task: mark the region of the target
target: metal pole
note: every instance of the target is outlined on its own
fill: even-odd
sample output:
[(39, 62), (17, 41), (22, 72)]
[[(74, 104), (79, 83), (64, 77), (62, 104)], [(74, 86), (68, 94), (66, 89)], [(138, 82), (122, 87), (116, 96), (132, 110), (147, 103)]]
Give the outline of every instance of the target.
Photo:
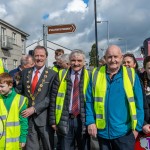
[(98, 53), (98, 43), (97, 30), (97, 13), (96, 4), (96, 0), (94, 0), (94, 7), (95, 21), (95, 37), (96, 51), (96, 65), (98, 68), (98, 58), (99, 60)]
[(127, 52), (127, 40), (125, 40), (126, 50), (126, 54)]
[[(44, 23), (43, 26), (43, 45), (47, 50), (47, 27)], [(48, 65), (48, 60), (47, 58), (46, 65), (47, 67)]]
[(44, 23), (43, 26), (43, 45), (47, 50), (47, 30), (46, 32), (47, 27)]
[(109, 48), (109, 21), (107, 21), (107, 42)]

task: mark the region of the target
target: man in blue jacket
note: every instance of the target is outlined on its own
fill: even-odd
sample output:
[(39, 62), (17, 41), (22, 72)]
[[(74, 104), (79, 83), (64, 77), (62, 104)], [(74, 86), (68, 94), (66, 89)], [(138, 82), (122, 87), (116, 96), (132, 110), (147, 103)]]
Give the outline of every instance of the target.
[(128, 68), (121, 66), (122, 62), (122, 53), (120, 48), (115, 45), (111, 45), (107, 50), (105, 54), (106, 66), (104, 66), (94, 69), (92, 75), (90, 83), (88, 87), (86, 98), (86, 124), (88, 127), (88, 132), (91, 136), (98, 137), (99, 145), (101, 150), (133, 150), (134, 146), (135, 140), (138, 134), (138, 132), (142, 130), (143, 120), (144, 120), (143, 103), (143, 99), (141, 85), (138, 77), (133, 69)]

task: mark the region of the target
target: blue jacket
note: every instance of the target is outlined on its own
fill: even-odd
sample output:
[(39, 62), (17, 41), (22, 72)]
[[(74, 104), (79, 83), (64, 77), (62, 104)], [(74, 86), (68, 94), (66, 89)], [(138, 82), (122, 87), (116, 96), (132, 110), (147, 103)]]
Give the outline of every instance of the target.
[[(123, 84), (123, 76), (122, 67), (115, 76), (111, 79), (110, 80), (109, 74), (106, 75), (107, 83), (107, 87), (105, 104), (106, 126), (103, 130), (98, 130), (98, 136), (108, 139), (114, 139), (123, 136), (128, 133), (131, 129), (131, 122), (128, 101), (125, 92)], [(144, 120), (143, 102), (143, 98), (141, 86), (138, 76), (136, 74), (133, 91), (134, 89), (134, 96), (136, 105), (137, 117), (138, 122), (137, 123), (136, 130), (141, 132)], [(92, 93), (92, 82), (91, 80), (87, 90), (86, 99), (86, 125), (89, 125), (95, 123), (95, 115), (94, 108), (93, 104), (94, 104)]]
[(20, 68), (20, 66), (18, 66), (18, 67), (14, 69), (9, 72), (10, 76), (13, 77), (13, 80), (16, 74), (17, 73), (21, 71)]

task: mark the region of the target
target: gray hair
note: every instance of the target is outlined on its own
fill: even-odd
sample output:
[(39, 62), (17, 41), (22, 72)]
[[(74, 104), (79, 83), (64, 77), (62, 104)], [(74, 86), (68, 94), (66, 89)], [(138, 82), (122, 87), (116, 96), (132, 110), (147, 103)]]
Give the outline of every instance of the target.
[(85, 54), (82, 50), (76, 49), (72, 51), (69, 56), (69, 60), (71, 60), (72, 56), (77, 55), (82, 55), (85, 62)]
[(27, 58), (28, 56), (27, 55), (23, 55), (20, 60), (20, 65), (23, 66), (27, 64), (28, 62), (27, 63)]
[(69, 63), (70, 62), (69, 59), (69, 54), (64, 54), (60, 56), (60, 60), (64, 62)]

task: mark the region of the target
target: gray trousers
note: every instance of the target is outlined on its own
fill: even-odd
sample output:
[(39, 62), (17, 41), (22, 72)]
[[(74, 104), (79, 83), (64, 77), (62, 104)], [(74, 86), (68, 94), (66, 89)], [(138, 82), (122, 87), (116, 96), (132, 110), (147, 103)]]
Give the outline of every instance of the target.
[(37, 126), (33, 120), (33, 119), (30, 118), (29, 125), (27, 140), (26, 147), (25, 149), (28, 150), (51, 150), (49, 132), (49, 126)]

